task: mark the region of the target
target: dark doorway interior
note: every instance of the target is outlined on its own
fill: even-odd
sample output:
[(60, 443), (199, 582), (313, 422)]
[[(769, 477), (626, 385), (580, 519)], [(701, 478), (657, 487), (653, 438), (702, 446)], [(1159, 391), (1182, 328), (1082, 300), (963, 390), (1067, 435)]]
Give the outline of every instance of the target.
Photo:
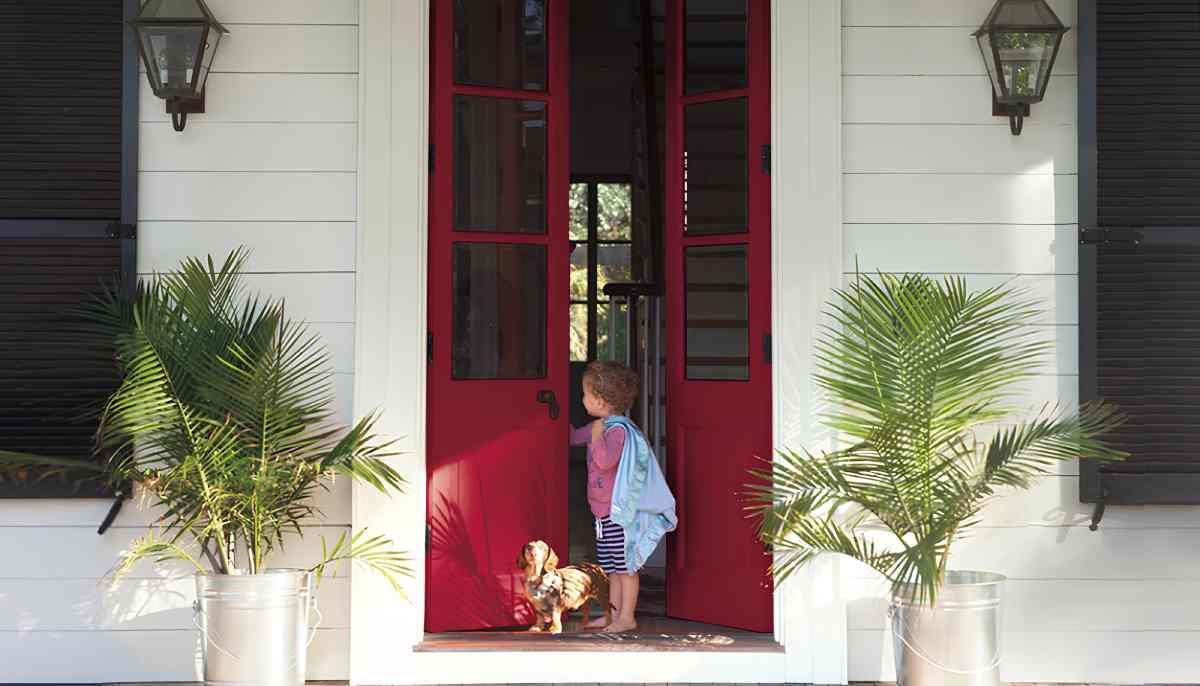
[[(663, 171), (662, 134), (664, 108), (662, 2), (644, 3), (636, 0), (571, 4), (571, 147), (570, 226), (571, 250), (571, 424), (578, 427), (590, 420), (581, 404), (582, 376), (588, 361), (599, 359), (621, 360), (638, 369), (647, 388), (631, 414), (656, 445), (660, 463), (665, 468), (665, 453), (656, 433), (662, 385), (653, 378), (661, 374), (662, 355), (649, 359), (660, 323), (661, 310), (645, 296), (636, 298), (632, 320), (628, 298), (607, 294), (605, 286), (635, 283), (653, 286), (658, 256), (654, 254), (662, 229), (658, 208), (663, 201), (653, 189), (660, 188)], [(586, 449), (573, 447), (570, 454), (569, 491), (569, 556), (572, 561), (595, 561), (593, 517), (586, 499)], [(665, 616), (665, 550), (660, 550), (643, 570), (638, 613), (646, 619)], [(655, 37), (653, 49), (647, 54), (642, 48), (645, 30)], [(643, 4), (650, 8), (649, 25), (643, 25)], [(653, 143), (653, 154), (643, 155), (648, 143)], [(652, 83), (642, 80), (645, 67)], [(654, 93), (648, 104), (646, 93)]]

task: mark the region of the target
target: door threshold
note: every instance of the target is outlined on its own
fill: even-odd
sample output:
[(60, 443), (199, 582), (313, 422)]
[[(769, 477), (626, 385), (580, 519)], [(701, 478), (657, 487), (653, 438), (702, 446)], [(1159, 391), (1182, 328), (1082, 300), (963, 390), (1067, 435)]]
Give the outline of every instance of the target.
[(487, 652), (500, 651), (535, 652), (784, 652), (784, 647), (776, 642), (773, 635), (693, 622), (657, 617), (639, 618), (639, 629), (619, 634), (582, 631), (578, 621), (567, 622), (561, 634), (530, 632), (524, 629), (426, 633), (423, 641), (413, 648), (418, 652)]

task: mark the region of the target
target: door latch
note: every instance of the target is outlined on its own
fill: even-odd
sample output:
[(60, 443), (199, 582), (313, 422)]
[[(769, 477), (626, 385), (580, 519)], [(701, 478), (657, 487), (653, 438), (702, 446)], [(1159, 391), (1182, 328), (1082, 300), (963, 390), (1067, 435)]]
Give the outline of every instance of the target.
[(554, 420), (558, 419), (560, 412), (560, 408), (556, 398), (555, 393), (551, 390), (540, 390), (537, 394), (537, 402), (548, 405), (550, 419)]

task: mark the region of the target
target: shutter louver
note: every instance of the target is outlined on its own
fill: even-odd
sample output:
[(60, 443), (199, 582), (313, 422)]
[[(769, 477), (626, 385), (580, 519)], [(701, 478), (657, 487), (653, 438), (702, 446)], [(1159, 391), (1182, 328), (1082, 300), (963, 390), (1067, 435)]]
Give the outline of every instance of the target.
[[(129, 241), (109, 237), (107, 226), (131, 216), (130, 202), (131, 164), (122, 158), (135, 148), (123, 146), (123, 107), (137, 92), (124, 92), (131, 67), (124, 25), (126, 3), (122, 0), (38, 0), (0, 3), (0, 44), (6, 49), (0, 64), (0, 449), (75, 459), (90, 459), (96, 422), (86, 418), (113, 389), (118, 379), (110, 351), (84, 350), (67, 331), (78, 326), (69, 314), (105, 285), (121, 279), (133, 254)], [(95, 486), (74, 490), (70, 480), (57, 477), (39, 480), (37, 472), (0, 479), (0, 497), (53, 497), (100, 494)]]
[(1159, 0), (1140, 2), (1098, 0), (1097, 87), (1098, 221), (1101, 227), (1136, 226), (1200, 226), (1200, 4), (1195, 0)]
[[(1081, 36), (1080, 179), (1080, 219), (1084, 235), (1080, 252), (1081, 400), (1098, 398), (1115, 403), (1129, 421), (1105, 438), (1131, 455), (1127, 461), (1105, 465), (1081, 464), (1080, 490), (1083, 501), (1113, 504), (1200, 504), (1200, 313), (1200, 4), (1193, 0), (1096, 0), (1095, 5), (1080, 3), (1080, 25), (1090, 32), (1095, 48), (1094, 64), (1088, 65), (1088, 35)], [(1094, 93), (1096, 111), (1091, 119), (1089, 95)], [(1087, 154), (1095, 149), (1094, 165)]]
[(1145, 232), (1142, 243), (1100, 245), (1097, 252), (1097, 277), (1098, 395), (1118, 405), (1129, 420), (1107, 437), (1115, 446), (1131, 453), (1131, 460), (1103, 467), (1108, 472), (1171, 471), (1200, 471), (1200, 343), (1200, 235), (1190, 243), (1170, 234), (1178, 229)]
[(111, 0), (39, 0), (0, 2), (0, 43), (6, 52), (0, 62), (0, 179), (0, 218), (62, 218), (119, 219), (121, 207), (121, 131), (123, 2)]

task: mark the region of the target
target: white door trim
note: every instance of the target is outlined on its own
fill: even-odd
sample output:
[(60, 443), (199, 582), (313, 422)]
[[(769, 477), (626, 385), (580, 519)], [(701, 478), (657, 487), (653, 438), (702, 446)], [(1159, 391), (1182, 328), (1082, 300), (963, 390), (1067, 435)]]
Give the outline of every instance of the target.
[[(822, 560), (775, 591), (775, 627), (784, 653), (623, 653), (620, 660), (601, 660), (575, 653), (490, 652), (476, 655), (412, 652), (422, 635), (424, 592), (425, 448), (425, 377), (428, 139), (428, 7), (422, 0), (359, 0), (359, 136), (356, 310), (355, 416), (379, 411), (379, 431), (397, 439), (402, 453), (393, 461), (411, 483), (406, 494), (389, 498), (356, 484), (353, 497), (353, 525), (391, 536), (400, 548), (415, 552), (416, 577), (406, 584), (407, 601), (368, 572), (354, 571), (351, 586), (351, 684), (447, 683), (532, 683), (558, 680), (587, 664), (587, 680), (599, 682), (761, 682), (846, 683), (846, 622), (836, 560)], [(773, 411), (777, 446), (811, 447), (820, 436), (813, 417), (812, 334), (830, 289), (840, 283), (841, 239), (841, 0), (772, 0), (772, 109)]]

